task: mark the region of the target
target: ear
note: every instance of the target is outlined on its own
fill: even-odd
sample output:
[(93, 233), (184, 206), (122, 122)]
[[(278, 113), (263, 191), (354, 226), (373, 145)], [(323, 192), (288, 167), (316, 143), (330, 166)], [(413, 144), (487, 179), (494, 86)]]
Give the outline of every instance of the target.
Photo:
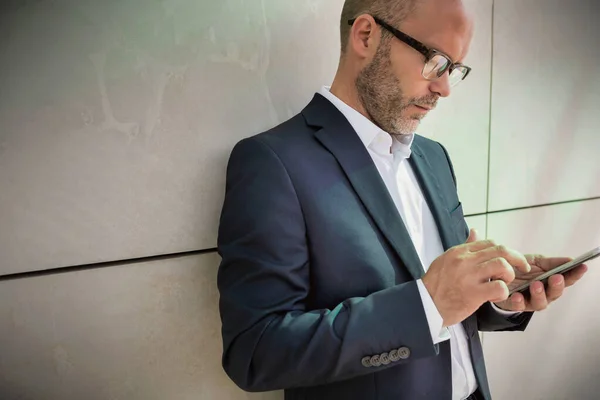
[(375, 53), (380, 40), (380, 33), (379, 28), (372, 17), (366, 13), (356, 18), (351, 28), (348, 41), (348, 46), (352, 52), (361, 58), (371, 58)]

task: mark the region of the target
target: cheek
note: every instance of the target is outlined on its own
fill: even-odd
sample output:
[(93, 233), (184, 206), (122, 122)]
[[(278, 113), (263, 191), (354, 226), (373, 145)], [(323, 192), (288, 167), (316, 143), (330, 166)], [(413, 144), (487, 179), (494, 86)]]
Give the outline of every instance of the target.
[(424, 79), (422, 76), (422, 72), (424, 65), (424, 57), (414, 49), (403, 47), (399, 48), (397, 47), (391, 49), (390, 59), (392, 68), (400, 78), (406, 78), (412, 80)]
[(429, 83), (422, 75), (423, 64), (421, 58), (406, 55), (405, 58), (396, 57), (392, 57), (391, 62), (392, 71), (397, 81), (398, 81), (403, 94), (406, 99), (411, 99), (427, 95), (429, 92), (428, 88)]

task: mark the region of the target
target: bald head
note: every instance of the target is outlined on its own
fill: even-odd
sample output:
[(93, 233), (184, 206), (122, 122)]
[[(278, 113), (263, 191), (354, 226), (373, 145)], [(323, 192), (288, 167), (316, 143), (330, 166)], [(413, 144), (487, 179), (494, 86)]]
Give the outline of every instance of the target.
[[(341, 52), (345, 53), (350, 33), (351, 27), (347, 22), (363, 14), (369, 14), (377, 17), (396, 27), (400, 27), (402, 22), (408, 19), (414, 20), (414, 17), (421, 17), (429, 18), (433, 15), (438, 15), (453, 16), (452, 22), (456, 24), (462, 24), (464, 29), (469, 30), (472, 28), (472, 21), (470, 16), (468, 16), (461, 0), (346, 0), (341, 13), (340, 26)], [(417, 19), (422, 21), (422, 18), (415, 18)]]
[(351, 26), (348, 23), (348, 21), (362, 14), (369, 14), (374, 15), (382, 19), (395, 26), (402, 22), (406, 17), (414, 12), (419, 4), (425, 0), (345, 0), (341, 15), (340, 26), (341, 52), (345, 52)]

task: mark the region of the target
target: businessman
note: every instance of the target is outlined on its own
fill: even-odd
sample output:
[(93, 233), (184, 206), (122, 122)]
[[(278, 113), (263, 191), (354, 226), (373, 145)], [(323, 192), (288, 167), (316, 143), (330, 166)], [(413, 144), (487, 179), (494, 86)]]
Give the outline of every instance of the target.
[(489, 240), (482, 240), (466, 224), (457, 192), (456, 179), (448, 153), (441, 144), (415, 134), (419, 121), (433, 109), (440, 98), (449, 96), (452, 87), (468, 78), (471, 69), (462, 63), (469, 49), (473, 29), (471, 20), (459, 0), (347, 0), (341, 13), (341, 62), (331, 87), (323, 87), (297, 116), (270, 130), (241, 141), (233, 148), (228, 165), (225, 197), (219, 226), (218, 249), (222, 259), (218, 275), (223, 342), (223, 367), (232, 380), (245, 391), (285, 390), (285, 399), (338, 400), (491, 399), (478, 331), (524, 330), (534, 311), (543, 310), (586, 272), (585, 266), (551, 279), (548, 287), (532, 285), (529, 297), (518, 294), (508, 297), (508, 289), (570, 258), (546, 258), (540, 255), (525, 255)]

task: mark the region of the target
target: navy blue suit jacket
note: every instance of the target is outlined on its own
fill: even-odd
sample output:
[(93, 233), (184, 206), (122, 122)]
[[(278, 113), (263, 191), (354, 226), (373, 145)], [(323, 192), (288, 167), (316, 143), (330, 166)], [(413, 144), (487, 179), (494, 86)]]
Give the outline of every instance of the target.
[[(240, 141), (232, 150), (227, 169), (226, 190), (218, 234), (218, 250), (222, 260), (218, 273), (223, 344), (222, 366), (233, 381), (245, 391), (265, 391), (285, 389), (285, 399), (385, 399), (428, 399), (437, 400), (452, 399), (450, 346), (448, 340), (434, 346), (415, 280), (425, 273), (401, 218), (368, 152), (347, 120), (328, 100), (317, 94), (301, 113), (271, 130)], [(435, 219), (445, 249), (465, 242), (468, 232), (457, 190), (452, 164), (444, 147), (439, 143), (416, 135), (409, 160)], [(526, 313), (515, 319), (506, 319), (486, 304), (464, 322), (478, 384), (487, 400), (490, 396), (478, 330), (523, 330), (532, 314)]]

